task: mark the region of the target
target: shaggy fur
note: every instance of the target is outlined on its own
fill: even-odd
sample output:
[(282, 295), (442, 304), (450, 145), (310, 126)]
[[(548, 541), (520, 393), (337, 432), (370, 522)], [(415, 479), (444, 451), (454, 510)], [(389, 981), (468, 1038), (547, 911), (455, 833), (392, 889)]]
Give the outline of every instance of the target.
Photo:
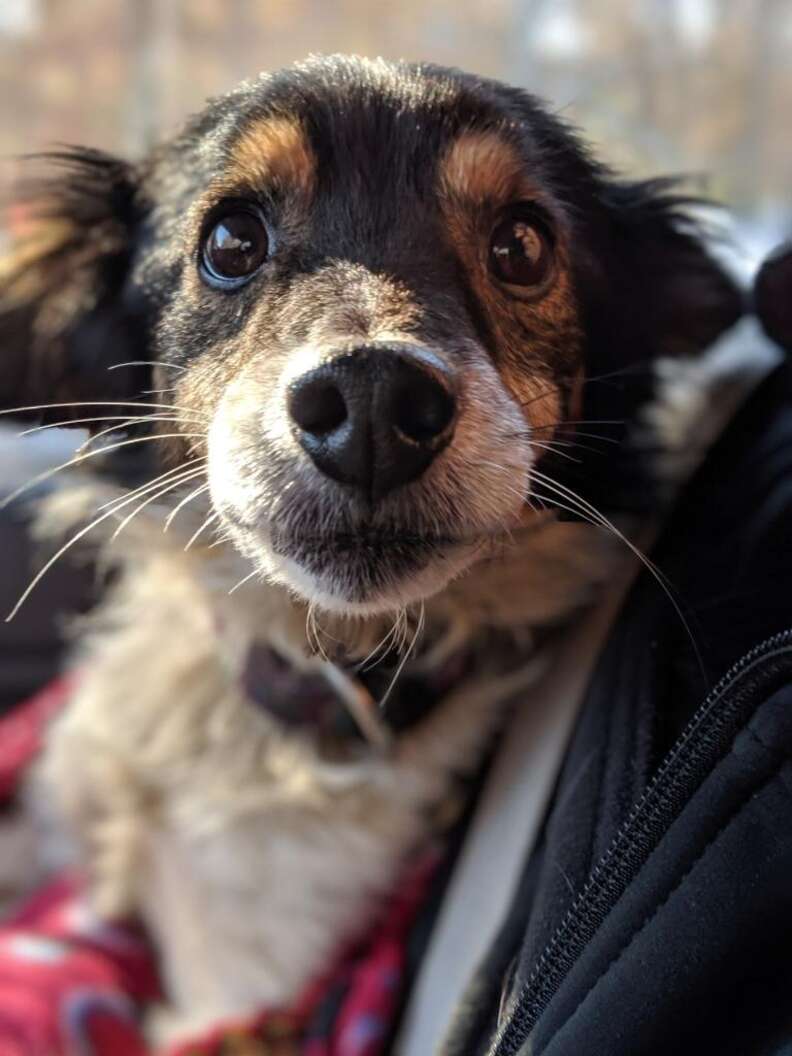
[[(427, 606), (427, 634), (441, 625), (457, 646), (493, 624), (510, 626), (526, 640), (525, 661), (506, 673), (485, 662), (420, 725), (403, 733), (387, 756), (356, 749), (347, 760), (326, 760), (316, 742), (288, 731), (246, 699), (239, 678), (239, 664), (250, 641), (269, 641), (306, 671), (323, 662), (309, 654), (304, 611), (279, 590), (252, 583), (227, 596), (244, 565), (222, 548), (183, 551), (187, 535), (161, 533), (162, 510), (121, 538), (125, 575), (92, 621), (79, 658), (80, 688), (64, 717), (55, 723), (41, 768), (44, 800), (55, 793), (60, 810), (81, 840), (78, 859), (90, 863), (96, 905), (102, 914), (142, 913), (162, 955), (170, 1001), (191, 1026), (288, 1000), (325, 964), (339, 943), (363, 927), (411, 854), (441, 833), (456, 815), (461, 789), (457, 780), (473, 771), (502, 715), (502, 705), (532, 683), (545, 661), (531, 656), (529, 628), (545, 624), (589, 600), (615, 549), (604, 537), (599, 558), (588, 526), (549, 524), (502, 560), (486, 564), (472, 583), (459, 583)], [(96, 493), (70, 492), (48, 504), (49, 524), (68, 522)], [(362, 627), (357, 648), (367, 650), (389, 627)], [(324, 624), (328, 640), (344, 628)]]
[[(621, 507), (659, 512), (653, 469), (669, 435), (675, 457), (685, 449), (684, 410), (647, 412), (661, 355), (687, 365), (740, 314), (740, 296), (705, 249), (667, 183), (625, 184), (592, 160), (575, 136), (524, 92), (448, 70), (334, 57), (263, 77), (213, 104), (137, 167), (86, 151), (55, 156), (66, 176), (37, 188), (35, 232), (6, 267), (0, 303), (2, 403), (61, 403), (63, 419), (95, 418), (98, 430), (127, 429), (129, 444), (162, 451), (166, 474), (132, 495), (73, 491), (49, 504), (50, 532), (91, 516), (120, 534), (103, 551), (121, 573), (87, 633), (79, 659), (80, 685), (66, 714), (53, 727), (39, 776), (73, 834), (101, 913), (136, 912), (144, 919), (162, 956), (169, 1008), (152, 1029), (159, 1036), (182, 1036), (214, 1020), (292, 999), (346, 938), (365, 926), (411, 854), (443, 832), (459, 803), (459, 777), (475, 771), (510, 703), (552, 657), (552, 632), (587, 604), (626, 553), (608, 518)], [(445, 389), (454, 416), (416, 477), (382, 494), (374, 458), (366, 487), (333, 476), (293, 422), (290, 397), (300, 379), (370, 362), (400, 363)], [(288, 728), (247, 699), (241, 675), (251, 645), (267, 643), (296, 669), (349, 681), (355, 666), (396, 641), (408, 672), (431, 671), (461, 648), (476, 659), (474, 672), (383, 752), (355, 741), (328, 746), (317, 734)], [(268, 250), (240, 281), (217, 281), (207, 272), (206, 249), (218, 224), (242, 207)], [(523, 250), (542, 264), (533, 272), (500, 270), (499, 259), (520, 267)], [(657, 440), (653, 452), (629, 442), (648, 422)], [(512, 644), (506, 653), (487, 646), (494, 631)], [(671, 388), (684, 388), (685, 366), (677, 367)], [(381, 444), (382, 422), (372, 421), (368, 435)], [(690, 373), (706, 389), (707, 370)]]

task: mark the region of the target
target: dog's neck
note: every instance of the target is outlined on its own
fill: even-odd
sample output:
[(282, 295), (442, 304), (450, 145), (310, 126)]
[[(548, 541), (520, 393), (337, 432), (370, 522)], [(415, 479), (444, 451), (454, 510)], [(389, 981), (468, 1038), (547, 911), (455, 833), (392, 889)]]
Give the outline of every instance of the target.
[(297, 733), (307, 729), (325, 745), (328, 756), (355, 754), (363, 740), (384, 749), (396, 735), (424, 720), (437, 704), (472, 672), (500, 677), (519, 666), (535, 651), (538, 638), (596, 598), (598, 585), (612, 573), (621, 553), (613, 539), (590, 525), (561, 523), (545, 516), (420, 606), (361, 620), (316, 613), (279, 587), (251, 580), (229, 596), (227, 587), (241, 577), (236, 554), (211, 549), (211, 565), (195, 567), (203, 578), (215, 616), (220, 650), (234, 677), (251, 701)]
[(420, 605), (365, 618), (320, 613), (279, 587), (253, 579), (229, 596), (227, 584), (237, 582), (242, 564), (235, 553), (212, 551), (209, 565), (196, 567), (216, 607), (224, 638), (232, 654), (236, 643), (265, 642), (298, 668), (313, 664), (319, 659), (346, 667), (369, 666), (379, 657), (410, 653), (413, 666), (422, 671), (435, 670), (454, 654), (493, 634), (529, 648), (536, 629), (563, 622), (568, 615), (591, 602), (619, 556), (620, 543), (600, 528), (546, 518), (489, 554), (443, 590)]
[[(598, 585), (609, 576), (623, 549), (604, 531), (586, 524), (561, 523), (551, 516), (538, 517), (510, 539), (492, 546), (471, 569), (420, 605), (363, 619), (320, 613), (279, 586), (251, 577), (249, 564), (230, 544), (184, 547), (207, 511), (189, 508), (162, 534), (163, 511), (150, 505), (104, 550), (107, 560), (120, 562), (123, 579), (145, 582), (188, 581), (215, 634), (217, 658), (249, 698), (288, 726), (301, 727), (313, 721), (339, 726), (356, 736), (361, 714), (374, 714), (381, 723), (362, 731), (367, 740), (376, 742), (420, 721), (472, 667), (480, 674), (501, 675), (535, 651), (537, 634), (562, 623), (596, 598)], [(49, 530), (62, 530), (109, 497), (93, 487), (60, 493), (48, 501)], [(358, 716), (350, 732), (349, 711)]]

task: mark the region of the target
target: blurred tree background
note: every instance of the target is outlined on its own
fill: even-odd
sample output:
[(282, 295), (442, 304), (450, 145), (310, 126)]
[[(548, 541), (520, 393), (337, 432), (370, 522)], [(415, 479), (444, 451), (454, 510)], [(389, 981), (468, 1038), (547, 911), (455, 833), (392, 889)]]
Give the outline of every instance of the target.
[[(397, 4), (350, 0), (0, 0), (0, 152), (5, 158), (57, 142), (80, 142), (135, 156), (211, 96), (262, 70), (284, 65), (311, 52), (349, 51), (392, 58), (429, 59), (513, 81), (545, 97), (562, 115), (583, 128), (603, 156), (631, 175), (668, 172), (708, 176), (705, 189), (731, 206), (754, 226), (783, 230), (792, 206), (792, 62), (792, 2), (788, 0), (515, 0), (402, 0)], [(13, 178), (13, 163), (3, 166), (3, 180)]]

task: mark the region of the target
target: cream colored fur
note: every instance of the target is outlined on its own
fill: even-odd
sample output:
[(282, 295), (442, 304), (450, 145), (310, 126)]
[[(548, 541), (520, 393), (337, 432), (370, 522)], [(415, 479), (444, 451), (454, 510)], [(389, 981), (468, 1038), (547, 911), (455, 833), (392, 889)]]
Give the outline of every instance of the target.
[[(183, 553), (185, 537), (162, 533), (162, 513), (148, 510), (119, 539), (124, 576), (92, 623), (79, 657), (80, 685), (67, 711), (53, 726), (39, 776), (79, 842), (78, 854), (90, 863), (93, 897), (100, 914), (135, 911), (143, 916), (161, 953), (173, 1013), (168, 1031), (181, 1034), (226, 1017), (287, 1001), (325, 964), (342, 941), (364, 926), (382, 896), (391, 890), (408, 855), (436, 836), (436, 818), (455, 796), (454, 776), (474, 769), (502, 713), (502, 705), (534, 680), (540, 668), (526, 639), (526, 664), (509, 674), (484, 669), (448, 697), (427, 720), (401, 736), (389, 754), (368, 752), (342, 763), (324, 761), (309, 738), (283, 729), (245, 698), (239, 686), (239, 665), (248, 642), (268, 639), (304, 668), (321, 662), (308, 656), (304, 609), (278, 588), (252, 583), (228, 595), (246, 569), (232, 551), (217, 547)], [(483, 563), (426, 606), (427, 633), (458, 643), (489, 625), (512, 626), (521, 637), (532, 627), (555, 621), (590, 600), (615, 551), (605, 535), (587, 526), (547, 522), (497, 559)], [(70, 522), (106, 496), (70, 490), (50, 501), (46, 514), (49, 524)], [(388, 628), (336, 621), (327, 631), (364, 654)]]

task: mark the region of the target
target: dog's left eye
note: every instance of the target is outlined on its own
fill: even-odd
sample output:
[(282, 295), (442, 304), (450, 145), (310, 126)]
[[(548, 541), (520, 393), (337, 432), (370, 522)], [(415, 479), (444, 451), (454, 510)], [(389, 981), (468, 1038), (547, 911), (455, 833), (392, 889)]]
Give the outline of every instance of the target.
[(491, 271), (502, 283), (518, 286), (540, 286), (547, 277), (553, 264), (553, 242), (547, 225), (527, 207), (514, 207), (507, 216), (499, 221), (492, 232), (489, 254)]
[(202, 271), (205, 278), (210, 284), (224, 288), (238, 286), (248, 279), (266, 260), (269, 254), (270, 240), (262, 217), (252, 209), (238, 207), (217, 218), (204, 239), (202, 254)]

